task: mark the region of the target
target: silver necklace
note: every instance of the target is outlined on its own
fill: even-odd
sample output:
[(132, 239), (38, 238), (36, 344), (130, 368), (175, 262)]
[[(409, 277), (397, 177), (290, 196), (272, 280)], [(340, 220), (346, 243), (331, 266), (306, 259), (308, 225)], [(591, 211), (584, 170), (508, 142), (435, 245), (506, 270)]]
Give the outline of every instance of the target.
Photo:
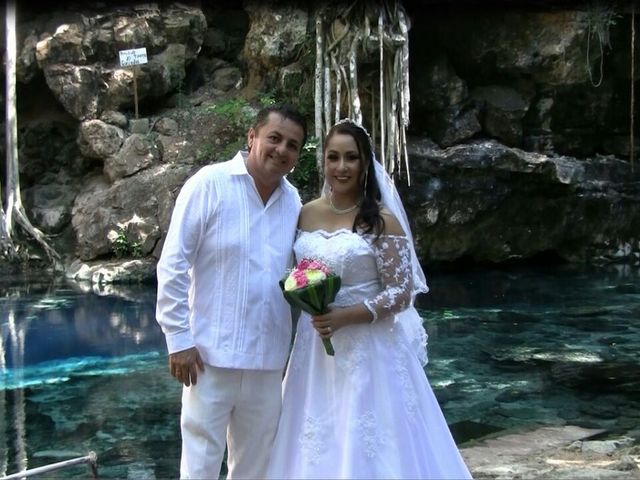
[(352, 206), (345, 209), (340, 209), (336, 207), (333, 203), (332, 196), (333, 198), (332, 192), (329, 196), (329, 201), (330, 209), (336, 214), (340, 215), (349, 213), (355, 210), (361, 206), (362, 201), (361, 199)]

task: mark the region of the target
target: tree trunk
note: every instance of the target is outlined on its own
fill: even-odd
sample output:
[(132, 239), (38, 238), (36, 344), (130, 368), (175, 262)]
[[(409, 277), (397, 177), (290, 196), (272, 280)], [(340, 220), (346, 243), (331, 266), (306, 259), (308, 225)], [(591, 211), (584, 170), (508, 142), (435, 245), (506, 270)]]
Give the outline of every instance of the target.
[[(8, 233), (6, 229), (6, 218), (4, 210), (0, 201), (0, 259), (4, 258), (13, 258), (16, 254), (14, 246), (11, 238)], [(0, 187), (0, 199), (2, 195), (2, 190)]]
[(0, 230), (0, 238), (2, 250), (6, 250), (10, 258), (15, 257), (18, 250), (7, 246), (13, 247), (14, 225), (14, 218), (23, 229), (40, 244), (51, 261), (56, 264), (60, 258), (56, 251), (48, 244), (43, 233), (32, 225), (27, 216), (22, 203), (20, 190), (17, 133), (16, 82), (16, 13), (15, 0), (7, 0), (6, 7), (6, 96), (5, 102), (6, 106), (6, 180), (7, 184), (6, 195), (6, 215), (2, 213), (3, 226)]

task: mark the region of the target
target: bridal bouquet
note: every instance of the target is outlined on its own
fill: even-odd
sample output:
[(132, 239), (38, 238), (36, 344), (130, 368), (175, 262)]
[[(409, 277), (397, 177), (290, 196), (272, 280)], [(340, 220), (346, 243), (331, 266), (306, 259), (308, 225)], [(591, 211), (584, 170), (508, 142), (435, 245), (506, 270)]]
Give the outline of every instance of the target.
[[(333, 273), (323, 262), (313, 259), (303, 258), (287, 277), (282, 279), (279, 283), (285, 298), (290, 305), (297, 307), (312, 315), (316, 315), (326, 313), (328, 305), (333, 302), (341, 286), (341, 278)], [(327, 354), (333, 356), (334, 352), (330, 339), (322, 339)]]

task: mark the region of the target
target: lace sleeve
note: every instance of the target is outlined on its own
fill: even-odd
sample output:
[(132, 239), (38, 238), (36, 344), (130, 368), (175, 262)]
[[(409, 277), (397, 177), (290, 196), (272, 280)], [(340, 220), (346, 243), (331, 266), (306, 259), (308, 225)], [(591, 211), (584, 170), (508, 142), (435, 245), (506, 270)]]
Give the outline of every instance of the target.
[(372, 299), (368, 299), (364, 303), (366, 307), (373, 315), (373, 322), (380, 318), (396, 314), (410, 306), (412, 295), (413, 286), (410, 249), (407, 238), (403, 236), (383, 235), (373, 245), (376, 258), (377, 267), (382, 287), (382, 291)]

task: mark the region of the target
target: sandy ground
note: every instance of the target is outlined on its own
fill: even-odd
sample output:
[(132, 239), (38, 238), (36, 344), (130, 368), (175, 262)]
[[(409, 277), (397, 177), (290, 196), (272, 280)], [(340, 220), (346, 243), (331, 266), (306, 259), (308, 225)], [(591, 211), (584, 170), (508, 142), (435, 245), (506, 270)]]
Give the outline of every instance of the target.
[(460, 449), (475, 479), (550, 479), (557, 480), (640, 479), (640, 445), (635, 438), (626, 436), (604, 440), (589, 440), (603, 431), (571, 426), (543, 427), (530, 431), (511, 433), (485, 439)]

